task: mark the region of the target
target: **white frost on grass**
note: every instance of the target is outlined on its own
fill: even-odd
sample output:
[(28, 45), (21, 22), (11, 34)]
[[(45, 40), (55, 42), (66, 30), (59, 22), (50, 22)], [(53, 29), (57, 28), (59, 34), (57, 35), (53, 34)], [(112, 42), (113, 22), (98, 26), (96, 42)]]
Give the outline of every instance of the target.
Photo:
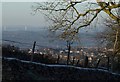
[(16, 60), (24, 63), (28, 63), (31, 64), (29, 63), (33, 64), (45, 66), (52, 67), (61, 67), (68, 68), (72, 68), (80, 70), (93, 71), (99, 71), (113, 74), (114, 75), (119, 75), (120, 77), (120, 74), (114, 73), (110, 71), (101, 69), (91, 68), (86, 68), (78, 67), (70, 65), (61, 65), (53, 64), (55, 65), (46, 64), (35, 62), (22, 60), (15, 58), (2, 57), (4, 58), (2, 59), (6, 59), (10, 61), (11, 60)]

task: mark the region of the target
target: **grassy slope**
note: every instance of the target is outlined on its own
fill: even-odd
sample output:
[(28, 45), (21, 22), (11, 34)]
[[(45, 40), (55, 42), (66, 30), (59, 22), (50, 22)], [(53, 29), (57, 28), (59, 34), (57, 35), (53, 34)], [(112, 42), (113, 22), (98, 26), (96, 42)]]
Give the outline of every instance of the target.
[(73, 67), (69, 67), (57, 66), (50, 66), (40, 65), (32, 63), (28, 63), (22, 62), (18, 60), (10, 60), (4, 59), (2, 60), (3, 62), (3, 81), (12, 80), (120, 80), (120, 75), (115, 75), (106, 71), (101, 71), (96, 69), (92, 70), (94, 69), (84, 69), (86, 68), (77, 69)]

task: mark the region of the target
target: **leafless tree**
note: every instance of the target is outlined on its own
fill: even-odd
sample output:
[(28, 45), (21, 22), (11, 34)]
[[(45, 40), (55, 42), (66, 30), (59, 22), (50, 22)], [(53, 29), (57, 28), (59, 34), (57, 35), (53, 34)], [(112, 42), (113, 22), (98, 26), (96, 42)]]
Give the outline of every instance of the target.
[[(115, 57), (119, 58), (118, 55), (120, 52), (120, 23), (110, 18), (106, 18), (108, 19), (105, 19), (105, 26), (106, 24), (104, 31), (102, 33), (98, 34), (99, 36), (99, 38), (104, 39), (103, 44), (104, 42), (105, 41), (107, 45), (105, 46), (110, 49), (111, 48), (112, 50), (113, 48), (112, 53), (105, 54), (109, 56), (108, 57), (112, 58), (111, 59), (111, 69), (115, 68), (114, 67), (114, 62), (115, 60), (116, 62)], [(117, 15), (119, 17), (120, 17), (119, 10), (116, 11), (118, 12)]]
[[(94, 20), (95, 22), (95, 20), (102, 11), (109, 15), (110, 17), (119, 23), (120, 23), (120, 18), (115, 14), (113, 13), (115, 12), (114, 9), (116, 9), (120, 7), (120, 4), (116, 2), (115, 1), (117, 0), (112, 0), (109, 2), (101, 2), (101, 0), (96, 0), (96, 3), (91, 3), (87, 2), (89, 3), (85, 2), (89, 0), (61, 0), (59, 1), (50, 2), (36, 3), (37, 4), (33, 6), (34, 13), (35, 12), (39, 11), (41, 12), (48, 18), (51, 20), (52, 20), (52, 24), (50, 29), (53, 31), (60, 30), (62, 31), (61, 37), (64, 38), (68, 37), (69, 35), (69, 38), (73, 37), (78, 33), (80, 28), (89, 26)], [(83, 6), (88, 6), (87, 8), (83, 8)], [(42, 12), (42, 10), (44, 10), (47, 12)], [(84, 11), (81, 11), (82, 10)]]
[[(68, 41), (76, 40), (77, 35), (79, 32), (80, 28), (86, 27), (94, 23), (95, 20), (96, 22), (96, 18), (99, 18), (99, 14), (103, 13), (102, 12), (106, 14), (119, 25), (120, 25), (120, 17), (116, 14), (119, 14), (120, 13), (115, 11), (120, 8), (120, 3), (118, 1), (120, 0), (109, 0), (109, 2), (108, 2), (105, 0), (96, 0), (96, 2), (95, 3), (91, 3), (87, 0), (61, 0), (59, 1), (47, 2), (39, 3), (35, 3), (37, 4), (33, 6), (33, 10), (36, 14), (37, 11), (39, 11), (45, 15), (46, 17), (47, 18), (52, 21), (50, 28), (51, 31), (56, 31), (60, 30), (61, 32), (60, 36), (59, 37), (66, 40), (66, 41), (70, 40)], [(116, 53), (118, 37), (118, 31), (116, 31), (116, 38), (114, 44), (113, 50), (113, 54), (115, 54)]]

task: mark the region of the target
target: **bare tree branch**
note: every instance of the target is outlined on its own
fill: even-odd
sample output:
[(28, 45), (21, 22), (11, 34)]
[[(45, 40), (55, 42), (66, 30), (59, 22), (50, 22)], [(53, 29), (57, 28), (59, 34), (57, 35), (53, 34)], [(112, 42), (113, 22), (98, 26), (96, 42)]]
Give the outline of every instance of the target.
[[(88, 26), (96, 19), (94, 18), (97, 18), (99, 13), (102, 11), (103, 11), (107, 14), (113, 19), (119, 23), (120, 23), (120, 18), (115, 15), (111, 12), (112, 10), (120, 7), (120, 3), (110, 2), (100, 2), (100, 0), (96, 0), (97, 2), (98, 7), (90, 9), (90, 8), (83, 13), (80, 13), (79, 9), (81, 4), (82, 3), (88, 0), (72, 1), (73, 0), (67, 1), (63, 0), (63, 2), (54, 2), (50, 3), (52, 2), (46, 3), (41, 5), (41, 4), (34, 9), (35, 12), (39, 10), (45, 10), (47, 11), (46, 15), (49, 19), (53, 21), (54, 24), (53, 24), (51, 29), (56, 30), (60, 30), (60, 29), (65, 31), (65, 33), (62, 33), (65, 34), (67, 31), (68, 33), (71, 28), (71, 33), (75, 34), (78, 33), (80, 28)], [(89, 16), (87, 15), (90, 15), (89, 19), (85, 18), (85, 17)], [(79, 8), (78, 6), (79, 4)], [(83, 19), (84, 18), (86, 19)], [(85, 21), (87, 22), (84, 22)]]

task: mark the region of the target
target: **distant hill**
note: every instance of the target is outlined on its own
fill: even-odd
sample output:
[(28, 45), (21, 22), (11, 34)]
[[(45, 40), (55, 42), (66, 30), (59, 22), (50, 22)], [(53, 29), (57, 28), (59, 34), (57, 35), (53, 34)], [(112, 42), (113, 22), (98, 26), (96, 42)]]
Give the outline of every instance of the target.
[[(42, 46), (56, 48), (61, 47), (59, 48), (63, 47), (62, 48), (66, 47), (66, 42), (57, 38), (56, 37), (56, 33), (51, 33), (46, 29), (40, 29), (42, 30), (34, 31), (3, 31), (2, 34), (2, 39), (4, 40), (8, 39), (6, 40), (11, 40), (20, 42), (25, 43), (29, 43), (32, 45), (21, 45), (13, 43), (15, 44), (15, 45), (20, 47), (31, 48), (34, 41), (37, 41), (37, 45), (38, 44)], [(73, 42), (75, 43), (71, 45), (73, 46), (77, 46), (80, 45), (78, 46), (92, 47), (97, 46), (97, 42), (95, 38), (94, 38), (96, 35), (92, 33), (87, 33), (87, 32), (85, 33), (80, 33), (79, 35), (80, 39), (80, 43), (78, 42)]]

